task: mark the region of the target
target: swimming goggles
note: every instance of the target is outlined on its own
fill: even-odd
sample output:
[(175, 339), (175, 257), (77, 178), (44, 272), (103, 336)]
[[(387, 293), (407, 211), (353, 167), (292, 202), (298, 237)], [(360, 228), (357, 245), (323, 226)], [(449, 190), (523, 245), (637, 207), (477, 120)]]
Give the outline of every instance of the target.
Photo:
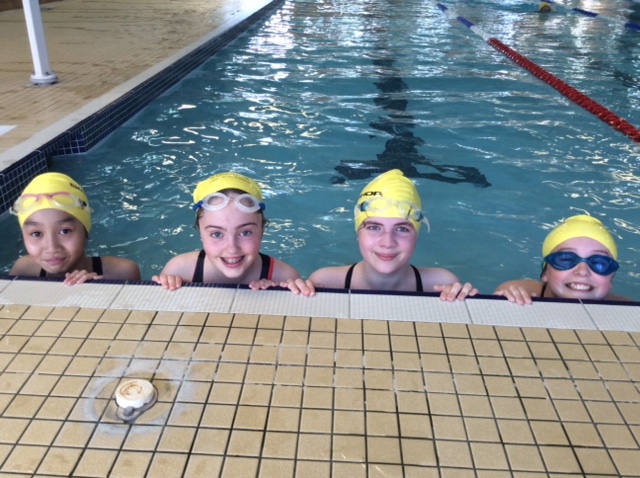
[(47, 199), (53, 208), (66, 210), (79, 209), (88, 209), (88, 204), (84, 201), (73, 195), (67, 192), (57, 192), (50, 194), (24, 194), (18, 198), (10, 210), (11, 213), (16, 215), (21, 214), (25, 214), (38, 207), (43, 199)]
[(386, 212), (391, 209), (396, 209), (399, 215), (411, 221), (422, 222), (426, 224), (429, 231), (430, 226), (426, 217), (418, 206), (408, 201), (399, 201), (383, 197), (372, 197), (354, 206), (354, 214), (361, 212), (372, 214), (376, 217), (383, 217)]
[(604, 276), (611, 274), (619, 269), (619, 263), (609, 256), (601, 255), (593, 255), (587, 258), (583, 258), (572, 252), (566, 251), (560, 251), (548, 255), (544, 259), (545, 262), (555, 269), (561, 271), (569, 270), (575, 267), (582, 262), (586, 263), (591, 270), (595, 273)]
[(201, 208), (211, 211), (216, 211), (224, 209), (228, 205), (230, 201), (233, 201), (236, 207), (240, 210), (247, 213), (252, 213), (261, 210), (265, 210), (266, 206), (255, 197), (249, 194), (241, 194), (237, 196), (230, 197), (222, 193), (217, 192), (206, 197), (192, 206), (192, 209), (195, 211)]

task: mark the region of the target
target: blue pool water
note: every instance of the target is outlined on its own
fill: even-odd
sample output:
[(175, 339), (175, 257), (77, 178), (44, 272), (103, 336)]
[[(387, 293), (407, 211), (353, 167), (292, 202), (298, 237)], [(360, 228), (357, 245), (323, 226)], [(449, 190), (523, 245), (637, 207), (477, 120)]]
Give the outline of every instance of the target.
[[(538, 276), (542, 240), (557, 220), (584, 212), (601, 219), (616, 237), (622, 266), (615, 279), (616, 292), (639, 299), (640, 197), (639, 146), (503, 56), (461, 23), (451, 20), (430, 1), (369, 0), (289, 1), (157, 100), (87, 155), (54, 159), (53, 169), (69, 174), (85, 186), (95, 213), (89, 252), (130, 257), (140, 262), (145, 280), (158, 272), (173, 255), (199, 248), (199, 237), (193, 226), (190, 196), (197, 182), (219, 171), (234, 170), (257, 179), (265, 192), (269, 225), (263, 250), (295, 266), (305, 277), (318, 267), (355, 262), (359, 257), (353, 226), (353, 204), (360, 190), (378, 171), (399, 167), (416, 180), (432, 232), (423, 231), (413, 264), (444, 266), (489, 294), (503, 280)], [(637, 127), (640, 123), (640, 33), (608, 19), (640, 20), (631, 2), (590, 2), (585, 8), (601, 14), (596, 20), (565, 11), (547, 15), (537, 14), (534, 2), (444, 2), (447, 6), (554, 75)], [(2, 218), (0, 264), (6, 273), (22, 248), (16, 219)]]

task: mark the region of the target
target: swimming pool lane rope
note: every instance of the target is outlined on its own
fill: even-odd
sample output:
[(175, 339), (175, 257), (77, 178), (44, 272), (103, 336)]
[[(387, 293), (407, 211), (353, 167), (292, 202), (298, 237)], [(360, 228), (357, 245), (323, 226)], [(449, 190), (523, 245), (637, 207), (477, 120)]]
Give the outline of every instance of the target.
[(451, 18), (457, 20), (486, 41), (489, 45), (526, 70), (555, 89), (560, 93), (575, 103), (591, 113), (610, 126), (636, 142), (640, 142), (640, 130), (614, 113), (545, 70), (486, 32), (455, 12), (436, 0), (432, 0), (436, 7)]
[(640, 25), (617, 18), (603, 15), (593, 12), (579, 8), (571, 8), (560, 3), (552, 0), (544, 0), (548, 3), (552, 5), (558, 5), (563, 7), (570, 11), (592, 18), (599, 18), (604, 19), (610, 22), (616, 23), (626, 28), (640, 32)]

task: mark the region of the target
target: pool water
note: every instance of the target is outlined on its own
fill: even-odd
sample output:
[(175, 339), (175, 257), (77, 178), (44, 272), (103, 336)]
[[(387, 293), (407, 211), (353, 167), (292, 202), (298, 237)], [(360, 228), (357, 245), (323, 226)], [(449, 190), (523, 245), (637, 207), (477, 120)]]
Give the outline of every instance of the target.
[[(504, 280), (538, 276), (542, 241), (551, 227), (565, 216), (586, 213), (601, 219), (617, 238), (621, 267), (615, 279), (615, 292), (639, 299), (640, 272), (636, 259), (640, 243), (640, 146), (501, 55), (472, 31), (448, 17), (431, 2), (378, 0), (355, 2), (348, 0), (318, 1), (290, 0), (157, 100), (85, 156), (54, 158), (52, 169), (69, 174), (84, 185), (94, 211), (94, 227), (89, 245), (92, 254), (129, 256), (141, 265), (144, 280), (152, 277), (173, 255), (200, 248), (199, 234), (193, 229), (192, 192), (198, 182), (217, 172), (233, 170), (255, 178), (263, 188), (269, 221), (263, 251), (295, 266), (305, 277), (319, 267), (357, 262), (360, 258), (353, 223), (353, 203), (366, 183), (379, 172), (399, 167), (416, 181), (432, 231), (423, 230), (412, 263), (445, 267), (488, 294)], [(449, 7), (524, 56), (637, 127), (640, 121), (640, 33), (603, 19), (588, 18), (569, 12), (539, 15), (533, 2), (444, 2)], [(2, 218), (0, 264), (7, 273), (17, 256), (24, 253), (16, 218)], [(587, 2), (584, 8), (608, 18), (637, 19), (638, 4)]]

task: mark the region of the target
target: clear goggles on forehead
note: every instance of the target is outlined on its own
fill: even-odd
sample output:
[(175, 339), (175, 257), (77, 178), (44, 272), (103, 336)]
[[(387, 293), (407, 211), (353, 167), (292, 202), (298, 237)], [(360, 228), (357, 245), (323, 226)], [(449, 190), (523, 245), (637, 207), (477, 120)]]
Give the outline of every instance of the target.
[(67, 192), (57, 192), (50, 194), (24, 194), (18, 198), (10, 210), (11, 214), (23, 214), (27, 213), (40, 205), (43, 199), (47, 199), (52, 206), (52, 207), (65, 210), (80, 209), (88, 209), (88, 204), (84, 201), (73, 195)]
[(396, 209), (399, 215), (411, 221), (422, 222), (426, 224), (429, 231), (430, 226), (426, 217), (418, 206), (408, 201), (397, 201), (389, 198), (381, 197), (371, 197), (355, 206), (355, 214), (361, 212), (368, 213), (384, 218), (384, 214), (391, 209)]
[(265, 204), (260, 202), (257, 198), (249, 194), (242, 194), (232, 197), (230, 197), (222, 193), (217, 192), (206, 197), (191, 207), (195, 211), (201, 208), (211, 211), (216, 211), (224, 209), (228, 205), (230, 201), (233, 201), (236, 207), (240, 210), (247, 213), (251, 213), (266, 209)]
[(582, 262), (585, 262), (594, 273), (604, 276), (614, 273), (619, 269), (619, 263), (612, 258), (608, 256), (596, 254), (586, 258), (581, 257), (570, 251), (560, 251), (548, 255), (544, 258), (544, 262), (548, 264), (555, 269), (560, 271), (564, 271), (572, 269)]

